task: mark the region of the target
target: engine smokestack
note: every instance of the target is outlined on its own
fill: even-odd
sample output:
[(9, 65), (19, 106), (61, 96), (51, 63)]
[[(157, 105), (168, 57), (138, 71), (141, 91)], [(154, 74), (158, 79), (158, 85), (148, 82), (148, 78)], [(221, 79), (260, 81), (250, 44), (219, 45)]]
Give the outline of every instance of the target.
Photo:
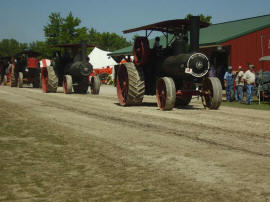
[(86, 41), (81, 41), (81, 47), (82, 51), (81, 54), (82, 60), (83, 62), (87, 62), (86, 56), (87, 57), (86, 55), (87, 47)]
[(190, 19), (190, 50), (191, 52), (195, 52), (199, 50), (199, 41), (200, 25), (200, 16), (191, 16)]

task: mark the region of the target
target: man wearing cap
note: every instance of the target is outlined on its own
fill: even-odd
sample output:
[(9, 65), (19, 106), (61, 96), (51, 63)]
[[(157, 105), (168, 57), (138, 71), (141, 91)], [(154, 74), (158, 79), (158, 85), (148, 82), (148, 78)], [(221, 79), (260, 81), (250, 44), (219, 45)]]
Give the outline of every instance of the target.
[(252, 103), (253, 91), (254, 86), (255, 82), (255, 76), (254, 69), (255, 69), (254, 65), (250, 64), (252, 65), (249, 65), (248, 69), (245, 73), (243, 77), (243, 78), (246, 83), (246, 89), (247, 95), (246, 100), (246, 104), (250, 104)]
[(238, 68), (238, 71), (236, 75), (235, 82), (235, 100), (241, 102), (243, 102), (243, 94), (244, 78), (243, 80), (244, 72), (243, 73), (242, 68), (240, 65)]
[(229, 70), (225, 73), (224, 78), (224, 85), (226, 89), (226, 100), (229, 102), (233, 101), (232, 100), (233, 89), (234, 75), (232, 71), (232, 66), (229, 66), (228, 69)]

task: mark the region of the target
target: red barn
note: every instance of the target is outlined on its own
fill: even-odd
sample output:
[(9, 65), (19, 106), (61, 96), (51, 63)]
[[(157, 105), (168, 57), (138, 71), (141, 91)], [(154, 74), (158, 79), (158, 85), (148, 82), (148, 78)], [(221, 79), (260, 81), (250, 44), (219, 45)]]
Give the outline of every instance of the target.
[[(213, 62), (216, 68), (225, 73), (227, 66), (231, 65), (235, 71), (238, 66), (243, 66), (245, 71), (249, 63), (250, 64), (254, 64), (256, 72), (260, 70), (262, 66), (261, 62), (258, 61), (262, 56), (266, 56), (270, 55), (270, 15), (261, 16), (233, 21), (223, 23), (215, 24), (200, 30), (200, 45), (201, 51), (205, 52), (208, 56)], [(270, 62), (264, 62), (264, 71), (270, 71)]]

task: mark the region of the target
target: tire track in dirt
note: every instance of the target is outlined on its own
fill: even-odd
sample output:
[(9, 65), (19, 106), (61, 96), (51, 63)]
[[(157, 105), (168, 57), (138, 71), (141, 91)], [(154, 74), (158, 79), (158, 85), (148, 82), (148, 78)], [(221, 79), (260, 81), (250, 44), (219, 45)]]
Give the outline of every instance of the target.
[[(184, 131), (180, 131), (167, 126), (161, 123), (159, 119), (155, 117), (148, 115), (143, 115), (143, 119), (152, 119), (151, 122), (155, 122), (159, 124), (157, 124), (141, 121), (137, 118), (132, 119), (133, 116), (128, 116), (125, 114), (120, 114), (119, 112), (117, 116), (113, 115), (115, 113), (106, 113), (104, 114), (100, 113), (99, 108), (95, 108), (91, 107), (91, 111), (82, 110), (77, 107), (73, 107), (69, 105), (63, 104), (59, 104), (59, 102), (51, 101), (46, 101), (46, 105), (52, 107), (80, 114), (89, 116), (94, 117), (103, 121), (108, 119), (116, 124), (121, 123), (133, 128), (143, 128), (148, 130), (150, 129), (157, 132), (162, 132), (167, 135), (173, 135), (190, 139), (190, 140), (200, 142), (214, 146), (216, 146), (226, 150), (232, 150), (245, 153), (270, 158), (270, 153), (265, 153), (254, 151), (236, 146), (235, 146), (204, 138), (199, 136), (202, 130), (210, 130), (219, 131), (220, 134), (226, 134), (233, 138), (238, 137), (242, 138), (241, 131), (235, 130), (231, 131), (227, 129), (222, 128), (218, 126), (214, 127), (209, 126), (198, 123), (190, 123), (189, 121), (185, 121), (181, 120), (180, 123), (184, 125), (188, 128), (192, 128), (193, 132), (189, 134)], [(270, 140), (270, 136), (263, 136), (247, 132), (243, 135), (250, 137), (252, 142), (256, 137), (256, 141), (260, 140), (261, 141), (265, 142), (266, 140)], [(168, 119), (167, 117), (165, 121), (170, 122), (170, 125), (178, 125), (180, 120)], [(42, 99), (30, 97), (28, 98), (42, 102), (44, 101)], [(124, 118), (120, 118), (123, 116)]]

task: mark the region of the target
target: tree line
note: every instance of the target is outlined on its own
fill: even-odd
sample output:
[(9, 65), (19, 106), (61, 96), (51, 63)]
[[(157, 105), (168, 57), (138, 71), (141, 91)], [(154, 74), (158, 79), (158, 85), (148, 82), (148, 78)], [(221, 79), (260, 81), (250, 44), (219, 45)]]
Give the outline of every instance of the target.
[(60, 13), (54, 12), (49, 15), (49, 21), (43, 28), (44, 33), (45, 37), (45, 41), (35, 41), (28, 43), (22, 43), (14, 39), (3, 39), (0, 43), (0, 56), (4, 57), (9, 56), (13, 56), (22, 51), (28, 49), (41, 53), (41, 57), (45, 57), (50, 58), (52, 53), (56, 49), (50, 47), (60, 44), (65, 44), (78, 43), (83, 40), (98, 47), (103, 50), (112, 51), (129, 46), (132, 43), (122, 36), (115, 34), (117, 33), (103, 32), (99, 32), (93, 28), (89, 28), (80, 26), (81, 20), (77, 17), (73, 16), (71, 11), (66, 17), (62, 17)]
[[(99, 32), (93, 28), (89, 28), (80, 26), (81, 20), (77, 17), (73, 16), (71, 11), (66, 17), (62, 17), (59, 12), (52, 12), (49, 16), (49, 21), (43, 28), (44, 33), (45, 37), (45, 41), (34, 41), (30, 43), (22, 43), (14, 39), (3, 39), (0, 43), (0, 56), (4, 57), (7, 56), (13, 56), (25, 49), (29, 49), (41, 53), (41, 57), (51, 58), (52, 54), (55, 49), (50, 48), (55, 45), (62, 44), (78, 43), (83, 40), (87, 41), (88, 44), (93, 44), (103, 50), (109, 51), (113, 51), (132, 45), (132, 42), (121, 36), (115, 33), (105, 32)], [(211, 23), (211, 16), (205, 16), (202, 14), (200, 14), (201, 21)], [(185, 19), (189, 19), (193, 14), (187, 14)], [(136, 35), (132, 38), (134, 39)], [(90, 52), (90, 50), (87, 51)]]

